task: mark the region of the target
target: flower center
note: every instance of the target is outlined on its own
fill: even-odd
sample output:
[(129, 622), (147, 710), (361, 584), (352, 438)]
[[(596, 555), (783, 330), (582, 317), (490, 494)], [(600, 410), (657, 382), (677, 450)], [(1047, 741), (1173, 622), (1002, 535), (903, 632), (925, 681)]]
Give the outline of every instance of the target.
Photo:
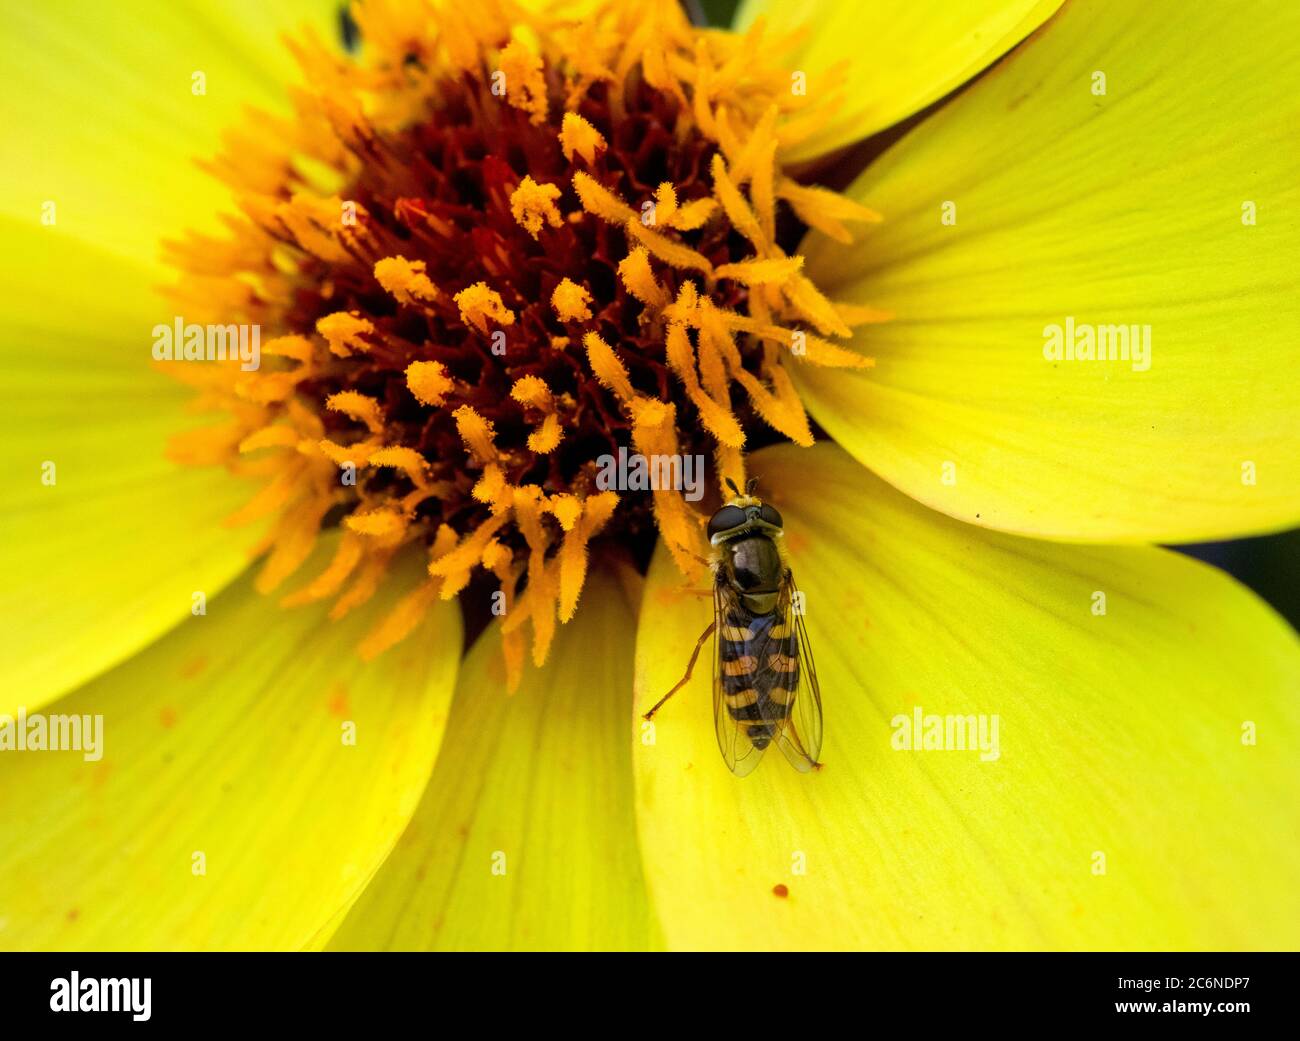
[(375, 593), (395, 552), (411, 542), (427, 548), (429, 581), (397, 606), (361, 649), (373, 655), (408, 634), (435, 597), (450, 598), (483, 576), (504, 595), (507, 664), (514, 679), (522, 663), (524, 622), (531, 623), (534, 661), (543, 662), (557, 622), (576, 610), (593, 538), (616, 539), (648, 556), (656, 531), (687, 573), (695, 570), (705, 516), (674, 487), (644, 492), (605, 487), (601, 468), (621, 450), (655, 458), (708, 457), (718, 484), (745, 481), (743, 451), (780, 436), (811, 445), (811, 427), (788, 374), (793, 363), (861, 367), (871, 360), (829, 341), (884, 315), (828, 301), (785, 248), (805, 225), (847, 240), (846, 222), (878, 219), (868, 209), (782, 174), (777, 154), (816, 126), (785, 67), (765, 64), (756, 38), (695, 30), (678, 11), (603, 5), (579, 24), (515, 12), (521, 26), (477, 12), (472, 26), (448, 6), (435, 20), (399, 17), (396, 8), (365, 4), (356, 12), (367, 51), (364, 64), (334, 58), (310, 39), (294, 48), (316, 90), (296, 95), (298, 122), (232, 138), (227, 154), (210, 165), (235, 188), (243, 215), (229, 241), (193, 235), (170, 249), (184, 276), (174, 294), (187, 309), (256, 322), (278, 334), (263, 346), (267, 365), (249, 373), (228, 365), (193, 380), (233, 416), (229, 426), (176, 439), (176, 457), (264, 476), (265, 487), (234, 520), (275, 517), (259, 588), (272, 591), (304, 562), (323, 526), (343, 529), (332, 563), (285, 602), (335, 598), (336, 617)]

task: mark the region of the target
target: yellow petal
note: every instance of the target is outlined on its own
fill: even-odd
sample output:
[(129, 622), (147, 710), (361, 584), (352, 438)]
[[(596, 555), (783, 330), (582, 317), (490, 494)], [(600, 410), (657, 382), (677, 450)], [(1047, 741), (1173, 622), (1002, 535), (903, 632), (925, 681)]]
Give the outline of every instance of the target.
[[(768, 0), (744, 0), (737, 13), (736, 27), (747, 30), (760, 15), (767, 20), (769, 42), (801, 29), (805, 35), (788, 61), (793, 73), (803, 73), (808, 98), (814, 103), (827, 101), (836, 91), (843, 99), (827, 123), (783, 155), (786, 160), (809, 160), (864, 138), (926, 107), (994, 62), (1052, 15), (1062, 0), (944, 0), (920, 4), (903, 0), (876, 0), (868, 6), (836, 0), (803, 0), (797, 3)], [(836, 65), (842, 67), (843, 82), (836, 87)]]
[[(751, 456), (760, 490), (784, 515), (791, 565), (806, 600), (806, 617), (825, 705), (824, 770), (798, 775), (775, 750), (743, 781), (728, 772), (715, 745), (707, 667), (656, 715), (655, 744), (633, 740), (640, 837), (650, 890), (666, 939), (672, 948), (1292, 949), (1300, 942), (1300, 912), (1296, 742), (1300, 739), (1300, 643), (1281, 619), (1222, 573), (1164, 549), (1056, 545), (963, 525), (901, 496), (831, 445), (805, 450), (786, 445)], [(641, 712), (677, 681), (710, 611), (708, 601), (685, 596), (667, 553), (659, 552), (647, 581), (638, 638), (636, 704)], [(907, 751), (890, 746), (917, 708), (925, 714), (998, 717), (997, 759), (976, 750)], [(1259, 743), (1246, 744), (1250, 722)]]
[(559, 628), (545, 667), (524, 672), (520, 690), (508, 695), (498, 632), (495, 627), (476, 643), (463, 664), (446, 740), (427, 793), (402, 839), (330, 944), (338, 949), (640, 949), (656, 945), (636, 846), (629, 753), (622, 739), (630, 710), (633, 614), (610, 574), (594, 570), (574, 620)]
[[(325, 605), (286, 611), (254, 593), (247, 577), (148, 651), (50, 707), (54, 714), (103, 714), (102, 759), (88, 762), (80, 752), (9, 751), (0, 756), (0, 815), (7, 837), (0, 847), (0, 947), (7, 949), (277, 949), (304, 947), (354, 899), (391, 848), (416, 805), (433, 766), (453, 688), (461, 636), (455, 608), (436, 605), (423, 633), (370, 663), (362, 663), (354, 647), (389, 605), (379, 598), (336, 626), (324, 620)], [(420, 579), (419, 561), (411, 560), (405, 577), (412, 585)], [(346, 743), (348, 723), (355, 724), (355, 744)]]
[(228, 202), (228, 192), (193, 162), (216, 154), (223, 130), (236, 124), (245, 104), (285, 110), (286, 86), (302, 79), (278, 35), (311, 24), (325, 40), (336, 37), (337, 4), (323, 0), (238, 0), (218, 5), (163, 4), (145, 14), (128, 6), (86, 0), (62, 0), (57, 4), (33, 5), (6, 14), (6, 30), (0, 40), (0, 66), (4, 71), (0, 100), (0, 168), (6, 169), (6, 189), (0, 202), (0, 214), (38, 225), (45, 201), (56, 203), (54, 231), (148, 265), (158, 262), (160, 238), (178, 236), (187, 228), (217, 229), (213, 215)]
[[(1300, 41), (1300, 7), (1261, 4), (1229, 13), (1213, 6), (1152, 3), (1126, 8), (1072, 4), (991, 73), (873, 163), (849, 192), (887, 216), (870, 236), (869, 249), (846, 250), (817, 236), (806, 244), (808, 275), (834, 299), (881, 307), (896, 317), (858, 332), (856, 348), (877, 358), (870, 374), (801, 372), (810, 411), (838, 442), (891, 483), (936, 509), (968, 521), (1043, 536), (1105, 541), (1200, 541), (1288, 527), (1300, 522), (1300, 384), (1291, 374), (1300, 322), (1300, 224), (1289, 216), (1300, 206), (1293, 127), (1300, 123), (1300, 67), (1278, 41)], [(1048, 360), (1057, 333), (1096, 350), (1103, 326), (1126, 327), (1130, 357), (1124, 361), (1118, 328), (1105, 330), (1119, 361)], [(1150, 353), (1134, 352), (1132, 326), (1149, 327)], [(1104, 72), (1106, 94), (1094, 94), (1094, 72)], [(947, 202), (955, 206), (955, 224), (941, 222)], [(1218, 41), (1230, 34), (1234, 45), (1226, 57)]]
[[(212, 598), (245, 567), (258, 530), (222, 528), (221, 522), (256, 491), (218, 468), (179, 467), (163, 457), (169, 437), (191, 426), (213, 424), (212, 417), (187, 417), (184, 411), (193, 391), (151, 369), (151, 326), (172, 319), (148, 294), (146, 273), (70, 240), (46, 239), (39, 249), (59, 279), (47, 279), (48, 270), (18, 266), (6, 273), (9, 288), (0, 307), (0, 365), (5, 373), (6, 405), (0, 412), (0, 443), (4, 444), (8, 477), (0, 486), (0, 512), (5, 518), (0, 547), (0, 617), (4, 617), (0, 651), (6, 663), (0, 711), (33, 710), (142, 648), (190, 613), (196, 591)], [(4, 238), (20, 252), (34, 251), (45, 230), (0, 220)]]

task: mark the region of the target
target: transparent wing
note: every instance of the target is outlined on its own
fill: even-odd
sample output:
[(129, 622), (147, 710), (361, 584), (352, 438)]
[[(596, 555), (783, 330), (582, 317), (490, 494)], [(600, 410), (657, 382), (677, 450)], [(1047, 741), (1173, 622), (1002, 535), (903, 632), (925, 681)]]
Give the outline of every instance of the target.
[(778, 601), (779, 623), (770, 630), (759, 659), (764, 667), (763, 681), (769, 694), (763, 699), (764, 715), (770, 722), (774, 740), (794, 768), (804, 773), (819, 767), (823, 733), (822, 703), (813, 654), (805, 626), (802, 605), (792, 573), (788, 571), (784, 575)]
[(724, 659), (754, 653), (755, 641), (733, 639), (737, 629), (748, 627), (735, 594), (722, 581), (715, 583), (714, 592), (715, 628), (713, 638), (713, 706), (715, 727), (719, 748), (726, 764), (737, 776), (745, 776), (758, 765), (764, 750), (755, 746), (749, 735), (749, 726), (762, 720), (751, 705), (757, 705), (757, 700), (746, 706), (747, 695), (738, 691), (728, 695), (729, 680), (724, 670)]

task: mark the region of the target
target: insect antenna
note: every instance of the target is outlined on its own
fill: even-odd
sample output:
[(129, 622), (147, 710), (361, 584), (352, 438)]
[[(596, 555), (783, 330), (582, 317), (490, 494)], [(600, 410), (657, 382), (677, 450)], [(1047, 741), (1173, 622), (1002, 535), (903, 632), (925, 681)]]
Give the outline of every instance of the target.
[(758, 478), (754, 477), (747, 482), (746, 490), (746, 494), (752, 496), (758, 483)]
[(729, 477), (725, 478), (726, 484), (736, 496), (740, 496), (740, 491), (735, 482)]

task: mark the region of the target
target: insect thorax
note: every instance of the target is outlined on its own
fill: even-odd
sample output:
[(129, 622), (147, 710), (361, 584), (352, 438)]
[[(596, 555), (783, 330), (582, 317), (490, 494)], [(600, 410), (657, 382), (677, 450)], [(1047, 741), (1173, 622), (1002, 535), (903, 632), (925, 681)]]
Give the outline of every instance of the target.
[(725, 543), (720, 547), (722, 555), (722, 576), (739, 596), (742, 604), (749, 612), (756, 615), (767, 614), (776, 608), (783, 568), (781, 556), (773, 539), (764, 533), (751, 533)]

